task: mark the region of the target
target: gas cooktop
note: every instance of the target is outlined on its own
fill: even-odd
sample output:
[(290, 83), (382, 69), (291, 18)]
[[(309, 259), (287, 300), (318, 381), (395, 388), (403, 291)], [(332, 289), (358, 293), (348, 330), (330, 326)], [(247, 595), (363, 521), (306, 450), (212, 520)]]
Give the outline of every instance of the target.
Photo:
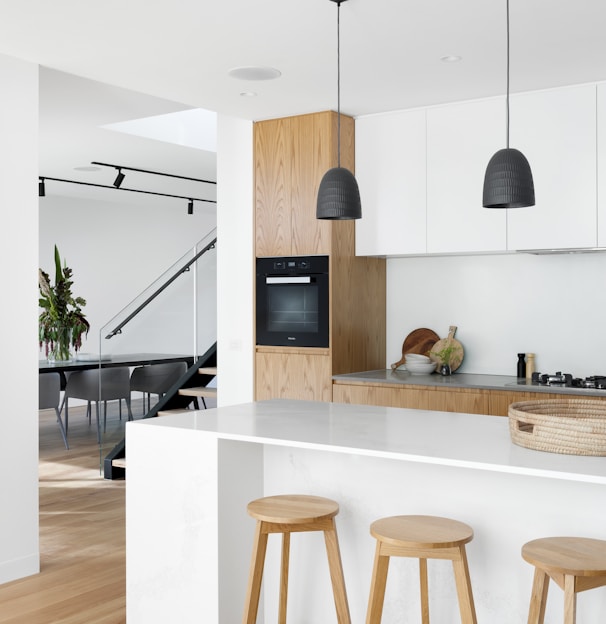
[(558, 372), (551, 374), (545, 374), (538, 372), (533, 373), (531, 381), (532, 385), (554, 386), (561, 387), (570, 387), (606, 390), (606, 376), (602, 376), (596, 375), (583, 378), (579, 378), (567, 373)]

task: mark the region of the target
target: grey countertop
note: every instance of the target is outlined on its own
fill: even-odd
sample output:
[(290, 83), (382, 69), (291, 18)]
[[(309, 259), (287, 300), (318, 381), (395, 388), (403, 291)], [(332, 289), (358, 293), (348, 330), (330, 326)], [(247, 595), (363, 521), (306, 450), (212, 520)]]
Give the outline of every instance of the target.
[(519, 379), (513, 376), (463, 373), (455, 373), (449, 376), (443, 376), (435, 373), (431, 374), (414, 375), (404, 370), (379, 369), (375, 370), (344, 374), (334, 375), (332, 379), (336, 383), (372, 384), (374, 383), (423, 386), (438, 388), (443, 387), (509, 391), (520, 391), (555, 394), (575, 395), (581, 397), (601, 396), (606, 398), (606, 390), (540, 385), (524, 379)]

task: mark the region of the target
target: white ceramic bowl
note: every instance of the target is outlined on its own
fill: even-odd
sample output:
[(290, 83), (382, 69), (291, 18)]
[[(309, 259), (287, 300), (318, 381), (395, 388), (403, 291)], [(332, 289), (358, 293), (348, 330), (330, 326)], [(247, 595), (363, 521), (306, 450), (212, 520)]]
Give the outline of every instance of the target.
[(406, 368), (412, 375), (429, 374), (434, 372), (436, 368), (436, 363), (432, 361), (427, 362), (413, 361), (406, 361)]
[(409, 361), (427, 363), (431, 361), (429, 357), (424, 355), (418, 354), (410, 353), (405, 355), (405, 359), (407, 362)]

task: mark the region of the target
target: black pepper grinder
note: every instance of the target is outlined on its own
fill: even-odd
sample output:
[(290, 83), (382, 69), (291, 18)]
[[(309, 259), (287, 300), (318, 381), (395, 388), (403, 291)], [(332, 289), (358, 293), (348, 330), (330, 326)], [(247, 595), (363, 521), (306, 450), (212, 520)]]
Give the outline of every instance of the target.
[(518, 353), (517, 372), (517, 377), (520, 378), (525, 378), (526, 376), (526, 370), (525, 353)]

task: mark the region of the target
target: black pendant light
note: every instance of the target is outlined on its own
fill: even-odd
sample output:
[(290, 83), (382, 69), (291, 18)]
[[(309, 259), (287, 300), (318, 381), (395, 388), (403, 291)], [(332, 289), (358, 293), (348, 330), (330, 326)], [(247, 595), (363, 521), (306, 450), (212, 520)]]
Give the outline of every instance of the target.
[(486, 170), (483, 191), (483, 208), (515, 208), (526, 207), (535, 205), (535, 198), (533, 178), (529, 163), (525, 156), (518, 150), (509, 147), (509, 73), (510, 55), (509, 46), (509, 0), (506, 0), (507, 16), (507, 83), (506, 106), (506, 148), (496, 152), (490, 160)]
[(320, 219), (335, 220), (361, 219), (361, 204), (359, 191), (356, 179), (348, 169), (341, 167), (341, 126), (340, 103), (340, 5), (347, 0), (329, 0), (337, 3), (337, 93), (338, 135), (337, 139), (338, 145), (338, 166), (327, 171), (321, 181), (318, 192), (316, 217)]

